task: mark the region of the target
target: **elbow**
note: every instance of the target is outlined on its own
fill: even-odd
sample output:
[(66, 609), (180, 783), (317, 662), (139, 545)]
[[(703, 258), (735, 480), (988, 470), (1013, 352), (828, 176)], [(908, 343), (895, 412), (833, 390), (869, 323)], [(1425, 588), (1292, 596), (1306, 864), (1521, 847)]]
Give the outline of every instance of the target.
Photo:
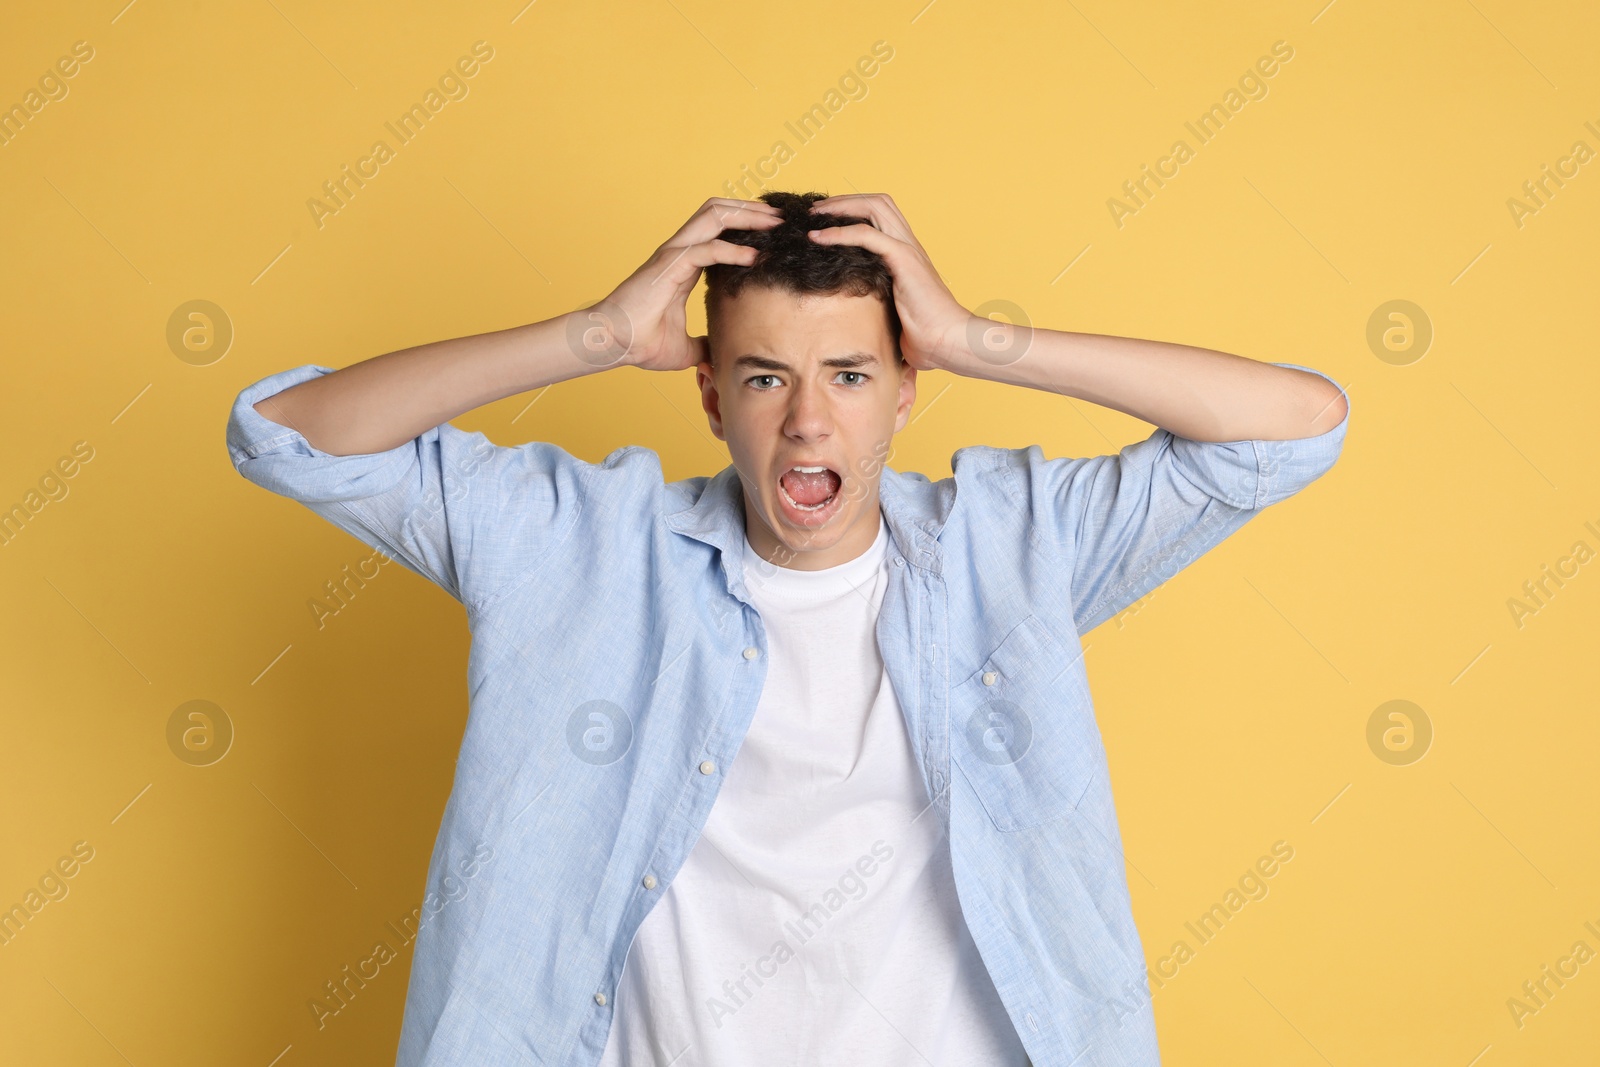
[(308, 409), (302, 404), (291, 414), (288, 409), (294, 405), (294, 398), (289, 396), (292, 388), (264, 398), (251, 406), (256, 413), (269, 422), (299, 435), (311, 447), (331, 456), (340, 457), (363, 454), (382, 450), (377, 448), (363, 449), (359, 443), (348, 440), (349, 432), (343, 425), (324, 426), (315, 418), (317, 411)]
[(1349, 405), (1345, 391), (1336, 381), (1323, 372), (1294, 363), (1277, 363), (1272, 365), (1293, 373), (1294, 380), (1284, 379), (1283, 391), (1280, 395), (1283, 406), (1277, 409), (1275, 420), (1281, 423), (1280, 431), (1262, 438), (1276, 440), (1297, 440), (1324, 436), (1344, 425), (1348, 417)]
[(283, 411), (280, 401), (283, 394), (278, 393), (261, 400), (252, 405), (252, 410), (265, 419), (279, 426), (290, 429), (295, 429), (292, 419)]
[(1348, 417), (1349, 407), (1348, 400), (1343, 390), (1324, 380), (1313, 405), (1313, 413), (1310, 419), (1310, 432), (1307, 436), (1320, 436), (1338, 428)]

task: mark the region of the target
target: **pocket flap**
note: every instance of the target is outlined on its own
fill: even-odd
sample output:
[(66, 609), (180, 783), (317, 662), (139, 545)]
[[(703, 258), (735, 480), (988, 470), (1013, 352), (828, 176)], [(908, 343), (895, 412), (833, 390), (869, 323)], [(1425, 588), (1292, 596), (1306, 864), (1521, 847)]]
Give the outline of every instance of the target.
[(998, 829), (1008, 832), (1035, 826), (1071, 813), (1104, 763), (1104, 750), (1093, 714), (1080, 650), (1057, 639), (1037, 616), (1029, 614), (1011, 629), (978, 669), (951, 688), (951, 755), (975, 790)]

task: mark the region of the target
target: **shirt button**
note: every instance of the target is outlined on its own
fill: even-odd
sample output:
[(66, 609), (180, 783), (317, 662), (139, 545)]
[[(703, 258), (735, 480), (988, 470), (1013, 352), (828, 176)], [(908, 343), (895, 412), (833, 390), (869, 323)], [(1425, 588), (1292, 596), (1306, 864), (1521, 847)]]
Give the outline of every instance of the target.
[(985, 686), (992, 686), (995, 682), (997, 677), (996, 673), (992, 671), (988, 671), (983, 674), (982, 681)]
[(604, 993), (597, 993), (594, 996), (595, 1003), (600, 1006), (604, 1006), (607, 1002), (607, 999)]
[(894, 558), (894, 565), (898, 567), (904, 566), (904, 559), (898, 556)]
[(648, 890), (652, 890), (657, 886), (657, 881), (653, 875), (646, 875), (642, 881), (643, 887)]
[(748, 660), (753, 660), (759, 655), (759, 651), (755, 646), (744, 648), (743, 653), (744, 658)]
[(711, 760), (707, 760), (700, 763), (698, 768), (701, 774), (706, 775), (712, 774), (715, 770), (715, 765)]

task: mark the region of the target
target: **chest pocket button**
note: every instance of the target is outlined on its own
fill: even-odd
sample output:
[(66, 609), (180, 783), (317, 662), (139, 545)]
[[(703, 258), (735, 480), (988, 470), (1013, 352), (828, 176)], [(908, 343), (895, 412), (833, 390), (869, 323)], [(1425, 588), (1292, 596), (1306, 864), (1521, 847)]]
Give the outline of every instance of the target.
[(1011, 629), (977, 669), (952, 688), (950, 709), (952, 758), (973, 787), (997, 829), (1008, 832), (1026, 829), (1071, 814), (1096, 775), (1104, 773), (1104, 752), (1090, 702), (1080, 649), (1063, 643), (1038, 616), (1028, 614)]

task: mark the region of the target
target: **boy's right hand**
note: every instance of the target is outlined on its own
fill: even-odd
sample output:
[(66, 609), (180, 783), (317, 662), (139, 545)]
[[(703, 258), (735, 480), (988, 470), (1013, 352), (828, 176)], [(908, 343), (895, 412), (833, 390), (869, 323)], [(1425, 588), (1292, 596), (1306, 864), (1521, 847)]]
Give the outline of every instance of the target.
[(569, 321), (569, 340), (574, 353), (585, 362), (602, 367), (630, 365), (652, 370), (671, 371), (687, 369), (710, 357), (706, 337), (686, 334), (686, 303), (705, 266), (716, 262), (749, 266), (756, 259), (757, 249), (717, 239), (723, 229), (769, 229), (783, 219), (780, 211), (764, 202), (712, 197), (637, 270), (597, 305), (573, 313)]

